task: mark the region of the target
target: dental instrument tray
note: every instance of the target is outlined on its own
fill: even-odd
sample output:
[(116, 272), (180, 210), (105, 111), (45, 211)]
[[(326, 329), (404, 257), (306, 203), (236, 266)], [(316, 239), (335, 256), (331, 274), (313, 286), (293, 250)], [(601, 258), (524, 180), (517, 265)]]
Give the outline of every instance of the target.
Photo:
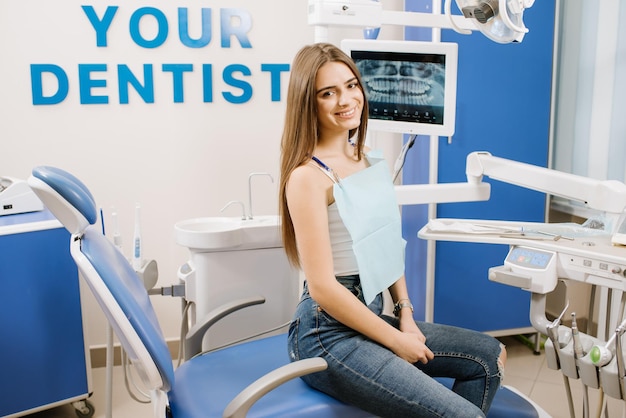
[(40, 199), (35, 194), (25, 180), (22, 180), (10, 177), (0, 177), (0, 216), (39, 211), (43, 210), (44, 206)]
[(626, 246), (626, 210), (621, 215), (617, 223), (617, 226), (614, 233), (611, 238), (612, 245)]
[(490, 280), (522, 288), (535, 293), (544, 294), (553, 290), (559, 277), (605, 286), (616, 289), (626, 290), (626, 248), (612, 245), (610, 232), (588, 228), (574, 223), (547, 223), (504, 221), (475, 219), (431, 219), (419, 232), (418, 236), (423, 239), (432, 240), (510, 245), (510, 249), (503, 265), (490, 268), (489, 273)]

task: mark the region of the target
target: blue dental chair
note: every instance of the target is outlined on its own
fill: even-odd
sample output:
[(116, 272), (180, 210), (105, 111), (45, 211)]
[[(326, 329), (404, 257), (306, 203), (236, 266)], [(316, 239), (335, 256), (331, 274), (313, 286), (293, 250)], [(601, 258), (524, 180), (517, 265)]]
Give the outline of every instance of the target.
[[(193, 357), (174, 370), (171, 357), (144, 285), (126, 259), (95, 225), (98, 216), (94, 198), (84, 184), (71, 174), (58, 168), (42, 166), (34, 168), (28, 183), (42, 201), (71, 234), (70, 251), (80, 271), (146, 386), (150, 391), (155, 418), (272, 417), (368, 417), (372, 416), (357, 408), (344, 404), (309, 387), (298, 376), (323, 370), (327, 367), (325, 361), (318, 358), (289, 363), (285, 334), (261, 339)], [(489, 418), (550, 417), (546, 413), (513, 390), (506, 387), (499, 391), (488, 415)], [(225, 316), (229, 311), (218, 312), (217, 317)]]

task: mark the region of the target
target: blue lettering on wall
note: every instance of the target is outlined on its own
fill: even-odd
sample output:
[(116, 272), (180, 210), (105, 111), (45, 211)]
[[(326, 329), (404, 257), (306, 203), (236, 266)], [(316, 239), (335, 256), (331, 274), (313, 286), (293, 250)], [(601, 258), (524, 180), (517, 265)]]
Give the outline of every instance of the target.
[[(169, 24), (165, 13), (155, 7), (141, 7), (131, 14), (129, 25), (129, 33), (131, 38), (138, 46), (149, 49), (159, 47), (167, 40), (169, 33)], [(252, 48), (251, 44), (247, 34), (252, 28), (252, 19), (247, 10), (231, 8), (220, 9), (221, 41), (221, 48), (231, 48), (231, 38), (235, 36), (242, 48)], [(210, 8), (201, 8), (201, 23), (202, 35), (196, 39), (192, 39), (189, 34), (188, 8), (178, 8), (178, 27), (179, 39), (184, 46), (192, 48), (201, 48), (207, 46), (211, 42), (212, 22), (212, 12)], [(102, 18), (98, 18), (93, 6), (82, 6), (84, 12), (96, 33), (96, 46), (101, 47), (108, 47), (107, 33), (118, 10), (118, 6), (108, 6)], [(158, 30), (156, 36), (152, 39), (146, 39), (140, 31), (140, 22), (149, 15), (155, 20)]]
[(78, 64), (79, 81), (80, 101), (81, 104), (107, 104), (109, 101), (108, 96), (98, 95), (92, 94), (92, 89), (97, 88), (102, 88), (106, 87), (106, 79), (96, 79), (92, 78), (92, 73), (105, 72), (107, 71), (107, 64)]
[(143, 77), (144, 81), (143, 85), (126, 65), (118, 65), (118, 88), (120, 104), (129, 104), (129, 91), (128, 86), (132, 85), (141, 98), (146, 103), (154, 103), (154, 87), (153, 66), (150, 64), (143, 64)]
[(92, 6), (81, 6), (96, 33), (96, 45), (99, 47), (107, 47), (107, 32), (118, 9), (118, 6), (108, 6), (102, 19), (99, 19)]
[(201, 23), (202, 33), (200, 37), (196, 39), (192, 39), (189, 34), (188, 12), (187, 8), (178, 8), (179, 32), (179, 38), (182, 44), (191, 48), (201, 48), (208, 45), (211, 40), (211, 20), (212, 12), (210, 8), (201, 8)]
[[(72, 81), (68, 75), (75, 73), (52, 63), (32, 64), (30, 68), (32, 99), (33, 105), (55, 105), (67, 100), (72, 92), (77, 92), (79, 102), (84, 105), (109, 104), (111, 94), (108, 83), (116, 79), (108, 74), (110, 66), (117, 69), (117, 90), (120, 104), (129, 104), (132, 89), (144, 103), (155, 103), (155, 90), (162, 86), (155, 86), (154, 64), (146, 63), (142, 65), (143, 74), (135, 74), (128, 65), (107, 63), (78, 63), (78, 80)], [(107, 48), (112, 38), (112, 31), (126, 27), (128, 39), (138, 47), (150, 50), (160, 47), (168, 41), (171, 27), (178, 25), (178, 40), (183, 47), (196, 49), (205, 48), (211, 45), (215, 14), (211, 8), (200, 8), (200, 13), (193, 15), (191, 23), (188, 7), (178, 7), (174, 20), (162, 10), (154, 7), (139, 7), (129, 15), (127, 27), (120, 24), (119, 6), (107, 6), (99, 15), (91, 5), (82, 5), (81, 8), (95, 35), (95, 47)], [(192, 63), (165, 63), (160, 66), (160, 70), (171, 75), (172, 102), (184, 104), (186, 85), (191, 80), (201, 83), (202, 103), (213, 103), (216, 84), (213, 64), (205, 63), (200, 65), (199, 74), (193, 74), (196, 69)], [(223, 8), (219, 10), (220, 47), (224, 49), (231, 48), (234, 40), (243, 49), (253, 48), (249, 36), (252, 26), (252, 18), (247, 10), (235, 8)], [(250, 101), (253, 96), (253, 71), (248, 65), (235, 63), (225, 65), (221, 73), (222, 88), (221, 97), (229, 103), (240, 104)], [(269, 73), (270, 99), (273, 103), (281, 100), (281, 75), (290, 70), (289, 64), (279, 63), (261, 63), (259, 73)], [(145, 32), (146, 22), (156, 29), (155, 34)], [(114, 39), (121, 39), (118, 33)], [(71, 88), (72, 82), (78, 85)], [(116, 45), (119, 49), (125, 46)]]
[[(151, 7), (144, 7), (137, 10), (131, 15), (129, 28), (131, 37), (138, 46), (146, 48), (155, 48), (161, 46), (167, 39), (169, 30), (167, 18), (166, 18), (165, 14), (158, 9)], [(153, 16), (156, 21), (158, 29), (156, 36), (150, 40), (144, 38), (140, 31), (140, 21), (146, 16)]]
[(250, 42), (246, 34), (252, 27), (252, 20), (247, 11), (239, 9), (230, 9), (221, 9), (220, 13), (221, 19), (221, 44), (222, 48), (230, 48), (230, 44), (231, 36), (235, 36), (243, 48), (251, 48)]
[[(62, 67), (52, 64), (31, 64), (31, 72), (32, 100), (34, 105), (50, 105), (59, 104), (67, 98), (69, 90), (69, 79), (66, 72)], [(109, 67), (104, 63), (92, 63), (90, 64), (78, 64), (79, 99), (81, 104), (109, 104), (109, 97), (106, 93), (107, 85), (106, 75)], [(131, 86), (145, 103), (155, 103), (153, 64), (143, 64), (143, 75), (138, 78), (127, 65), (117, 64), (117, 79), (120, 104), (128, 104)], [(222, 79), (226, 86), (236, 89), (222, 92), (222, 96), (228, 103), (241, 104), (250, 101), (253, 95), (253, 87), (249, 81), (254, 72), (247, 66), (242, 64), (231, 64), (226, 66), (222, 72)], [(161, 65), (162, 72), (171, 74), (172, 81), (173, 103), (184, 103), (185, 74), (193, 74), (195, 69), (193, 64), (172, 64)], [(270, 73), (271, 102), (280, 101), (281, 91), (281, 74), (290, 70), (289, 64), (268, 64), (260, 64), (260, 72)], [(213, 103), (214, 96), (213, 64), (202, 64), (200, 77), (202, 81), (202, 103)], [(56, 85), (44, 86), (44, 76), (50, 85), (52, 77)], [(49, 91), (56, 90), (53, 94), (44, 95), (44, 87)]]
[(288, 72), (290, 68), (288, 64), (261, 64), (261, 71), (266, 71), (270, 73), (271, 81), (271, 101), (280, 101), (281, 94), (280, 85), (280, 73), (284, 71), (284, 72)]
[[(66, 72), (60, 67), (53, 64), (31, 64), (31, 78), (32, 100), (33, 105), (52, 105), (60, 103), (67, 97), (69, 86), (69, 82)], [(57, 85), (56, 92), (49, 96), (44, 96), (43, 89), (43, 81), (44, 73), (48, 73), (55, 78)]]
[(193, 64), (163, 64), (162, 68), (164, 72), (171, 72), (173, 81), (173, 91), (174, 103), (180, 103), (184, 102), (183, 81), (183, 72), (193, 72)]
[(233, 87), (241, 89), (242, 93), (238, 96), (229, 92), (223, 92), (222, 95), (229, 103), (239, 104), (248, 102), (252, 96), (252, 88), (248, 82), (235, 78), (233, 73), (240, 73), (245, 76), (250, 76), (251, 73), (248, 67), (240, 64), (233, 64), (226, 67), (223, 72), (223, 78), (225, 83)]
[(213, 79), (212, 64), (203, 64), (202, 69), (203, 91), (203, 103), (211, 103), (213, 100), (213, 90), (212, 86), (213, 84)]

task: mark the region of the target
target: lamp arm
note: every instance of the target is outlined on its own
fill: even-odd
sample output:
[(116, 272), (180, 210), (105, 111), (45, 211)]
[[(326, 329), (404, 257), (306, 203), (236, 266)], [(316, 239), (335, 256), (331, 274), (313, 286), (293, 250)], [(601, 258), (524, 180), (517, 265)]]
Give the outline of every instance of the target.
[(460, 15), (446, 14), (438, 14), (422, 12), (396, 11), (386, 10), (382, 10), (381, 17), (381, 24), (394, 25), (398, 25), (414, 27), (429, 27), (445, 29), (452, 29), (461, 34), (469, 34), (473, 31), (478, 30), (471, 20), (467, 19)]
[(383, 25), (395, 25), (415, 27), (433, 27), (445, 29), (453, 29), (461, 33), (469, 34), (473, 30), (478, 30), (472, 22), (460, 15), (420, 12), (384, 10), (380, 1), (374, 0), (349, 0), (342, 3), (325, 0), (309, 0), (308, 24), (326, 29), (331, 26), (344, 27), (379, 27)]
[(496, 157), (487, 152), (472, 152), (467, 156), (466, 165), (466, 174), (468, 182), (475, 184), (479, 183), (484, 175), (497, 180), (568, 199), (584, 202), (589, 208), (616, 214), (623, 212), (626, 207), (626, 184), (615, 180), (597, 180), (582, 176), (563, 172), (547, 168)]

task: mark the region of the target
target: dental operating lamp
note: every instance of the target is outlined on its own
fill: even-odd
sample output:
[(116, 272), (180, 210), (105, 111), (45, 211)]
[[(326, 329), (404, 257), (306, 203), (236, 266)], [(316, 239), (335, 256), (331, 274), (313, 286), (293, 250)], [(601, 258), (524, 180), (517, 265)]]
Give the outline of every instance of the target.
[(382, 24), (451, 29), (462, 34), (469, 34), (474, 30), (480, 31), (491, 40), (500, 43), (521, 42), (528, 29), (524, 26), (523, 19), (524, 10), (532, 6), (535, 0), (455, 0), (458, 8), (462, 11), (462, 15), (452, 15), (451, 10), (451, 0), (445, 0), (444, 7), (445, 14), (383, 10), (381, 2), (377, 0), (309, 0), (308, 7), (308, 23), (316, 27), (316, 37), (319, 41), (326, 40), (326, 32), (329, 26), (339, 26), (373, 28), (380, 28)]

